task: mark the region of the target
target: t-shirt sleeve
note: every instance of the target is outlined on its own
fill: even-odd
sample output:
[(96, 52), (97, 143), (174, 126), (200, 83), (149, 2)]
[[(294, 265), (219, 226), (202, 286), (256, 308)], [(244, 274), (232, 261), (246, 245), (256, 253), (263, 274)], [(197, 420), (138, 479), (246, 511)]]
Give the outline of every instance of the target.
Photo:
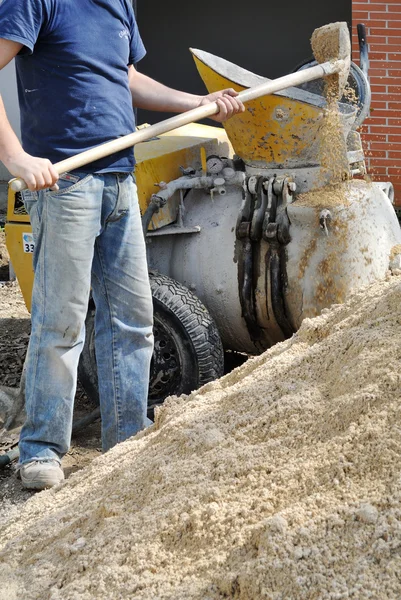
[(132, 8), (130, 6), (130, 37), (131, 35), (130, 44), (130, 55), (129, 60), (130, 64), (138, 63), (146, 54), (146, 50), (141, 38), (139, 32), (134, 13)]
[(0, 38), (6, 39), (20, 43), (27, 47), (32, 53), (45, 19), (45, 0), (0, 0)]

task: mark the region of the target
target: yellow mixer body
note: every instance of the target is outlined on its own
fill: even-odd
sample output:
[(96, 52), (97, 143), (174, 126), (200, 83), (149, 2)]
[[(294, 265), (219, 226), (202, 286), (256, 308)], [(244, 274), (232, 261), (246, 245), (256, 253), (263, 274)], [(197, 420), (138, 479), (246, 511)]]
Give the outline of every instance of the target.
[[(319, 163), (319, 133), (322, 123), (324, 104), (322, 97), (300, 91), (295, 88), (290, 88), (284, 92), (261, 97), (247, 103), (247, 110), (227, 121), (224, 125), (235, 152), (246, 164), (257, 166), (261, 163), (284, 167), (307, 166)], [(232, 88), (239, 92), (268, 80), (204, 51), (192, 50), (198, 71), (210, 93), (221, 89)]]

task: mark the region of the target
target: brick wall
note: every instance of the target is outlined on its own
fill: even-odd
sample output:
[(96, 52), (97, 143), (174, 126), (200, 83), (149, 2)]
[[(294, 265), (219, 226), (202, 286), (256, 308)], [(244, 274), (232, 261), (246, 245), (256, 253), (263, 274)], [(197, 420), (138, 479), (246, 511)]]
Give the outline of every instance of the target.
[(353, 0), (353, 36), (352, 41), (354, 62), (359, 63), (359, 54), (356, 27), (357, 23), (364, 23), (366, 27), (370, 62), (370, 81), (372, 89), (372, 105), (370, 117), (366, 119), (361, 131), (368, 163), (369, 172), (374, 180), (391, 180), (395, 188), (396, 205), (401, 206), (401, 0), (371, 0), (359, 1)]

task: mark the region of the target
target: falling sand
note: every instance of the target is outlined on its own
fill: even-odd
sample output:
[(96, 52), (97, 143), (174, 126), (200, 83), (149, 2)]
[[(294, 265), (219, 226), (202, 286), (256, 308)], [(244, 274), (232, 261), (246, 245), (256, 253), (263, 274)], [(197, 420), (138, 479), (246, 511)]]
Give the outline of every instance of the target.
[[(322, 179), (330, 182), (332, 186), (349, 179), (350, 173), (347, 155), (347, 148), (338, 103), (347, 85), (348, 70), (325, 77), (324, 94), (327, 102), (319, 132), (320, 142), (320, 161), (322, 169)], [(315, 30), (311, 39), (312, 50), (316, 59), (319, 63), (341, 59), (350, 56), (350, 42), (347, 28), (344, 23), (335, 23)]]
[(391, 277), (353, 295), (346, 304), (334, 306), (315, 319), (306, 319), (297, 334), (219, 380), (186, 397), (171, 398), (159, 411), (153, 428), (121, 444), (55, 489), (35, 495), (3, 528), (1, 542), (0, 597), (10, 600), (68, 600), (131, 599), (140, 600), (301, 599), (338, 600), (343, 598), (396, 600), (401, 597), (401, 405), (400, 401), (401, 367), (401, 277)]

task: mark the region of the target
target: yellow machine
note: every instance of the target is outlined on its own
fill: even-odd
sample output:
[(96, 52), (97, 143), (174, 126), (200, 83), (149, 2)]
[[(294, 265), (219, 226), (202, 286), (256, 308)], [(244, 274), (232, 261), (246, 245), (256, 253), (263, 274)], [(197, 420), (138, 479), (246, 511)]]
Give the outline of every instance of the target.
[[(367, 184), (352, 177), (364, 172), (364, 159), (357, 131), (358, 115), (366, 115), (366, 106), (355, 107), (345, 102), (340, 103), (343, 140), (342, 158), (348, 183), (336, 182), (323, 167), (320, 154), (325, 116), (325, 99), (307, 89), (290, 88), (285, 91), (251, 101), (246, 111), (227, 122), (224, 129), (202, 125), (189, 125), (136, 146), (136, 175), (147, 246), (155, 313), (155, 349), (152, 363), (149, 396), (150, 409), (170, 394), (186, 393), (223, 374), (223, 348), (249, 354), (256, 354), (289, 337), (297, 330), (304, 318), (314, 316), (331, 304), (344, 301), (352, 291), (386, 275), (392, 248), (401, 243), (400, 227), (391, 202), (391, 184)], [(29, 309), (31, 296), (33, 243), (29, 221), (19, 195), (9, 192), (6, 236), (10, 258)], [(242, 90), (256, 85), (265, 79), (220, 58), (194, 49), (195, 62), (210, 92), (229, 86)], [(86, 323), (87, 334), (78, 375), (91, 396), (97, 395), (94, 319), (95, 308), (91, 302)]]

